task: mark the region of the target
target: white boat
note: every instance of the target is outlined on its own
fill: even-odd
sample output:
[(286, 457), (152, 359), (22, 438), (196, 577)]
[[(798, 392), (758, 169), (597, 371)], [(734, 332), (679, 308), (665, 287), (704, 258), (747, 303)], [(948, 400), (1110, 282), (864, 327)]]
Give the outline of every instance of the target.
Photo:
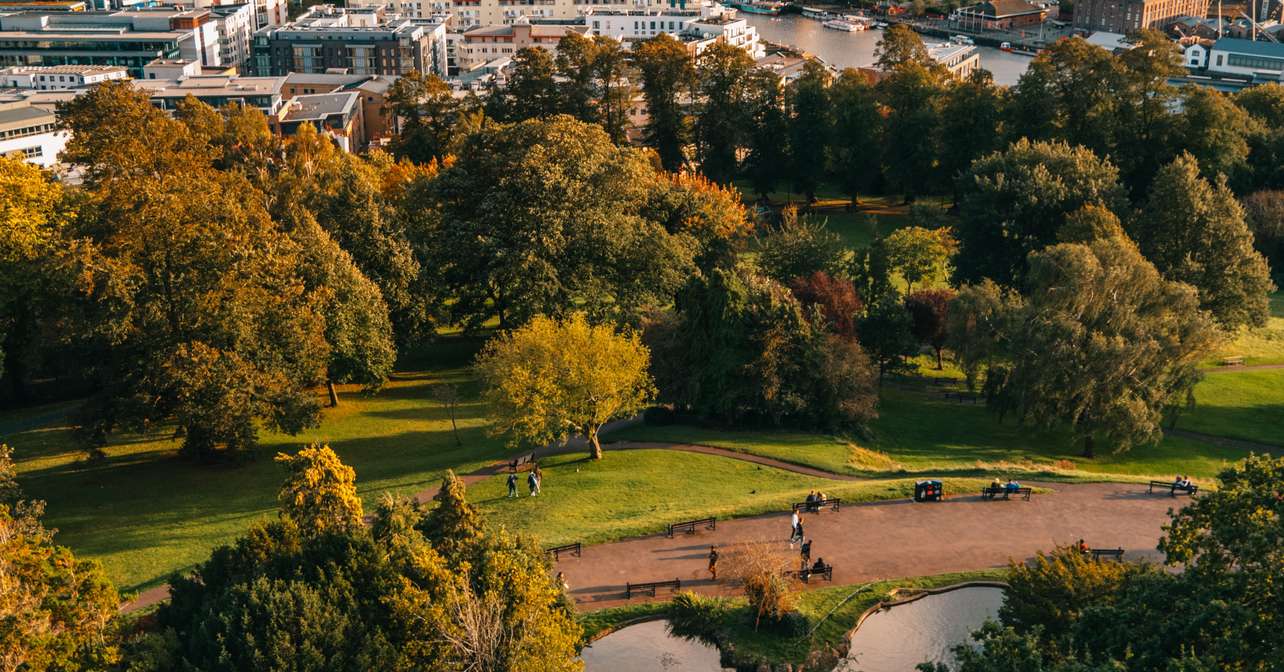
[(874, 23), (874, 28), (879, 29), (886, 29), (889, 27), (887, 23), (882, 21), (878, 21)]
[(821, 24), (826, 28), (847, 32), (856, 32), (864, 30), (864, 25), (843, 19), (831, 19)]
[(949, 39), (954, 43), (962, 45), (974, 45), (974, 42), (972, 38), (962, 35), (954, 35)]

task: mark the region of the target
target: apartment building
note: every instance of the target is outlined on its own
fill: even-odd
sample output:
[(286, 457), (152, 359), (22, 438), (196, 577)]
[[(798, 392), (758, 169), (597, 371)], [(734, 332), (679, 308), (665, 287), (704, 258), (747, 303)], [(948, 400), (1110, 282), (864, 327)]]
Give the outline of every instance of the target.
[(663, 33), (671, 34), (686, 42), (693, 55), (697, 55), (714, 42), (724, 42), (743, 49), (756, 59), (763, 57), (765, 51), (756, 29), (737, 16), (737, 11), (716, 3), (704, 2), (689, 8), (666, 8), (631, 10), (593, 9), (585, 18), (585, 23), (591, 27), (593, 33), (611, 37), (627, 43), (651, 38)]
[(0, 67), (24, 66), (97, 65), (125, 67), (134, 77), (141, 76), (143, 65), (158, 58), (194, 60), (209, 66), (221, 65), (218, 31), (208, 10), (147, 10), (68, 12), (24, 12), (0, 15)]
[(421, 11), (427, 14), (449, 13), (455, 25), (464, 29), (480, 26), (511, 24), (521, 19), (537, 20), (572, 20), (598, 10), (635, 10), (694, 7), (699, 6), (699, 1), (675, 0), (400, 0), (404, 2), (418, 2), (421, 6)]
[(46, 168), (54, 166), (58, 161), (58, 155), (65, 147), (69, 134), (58, 129), (56, 117), (52, 110), (34, 106), (26, 101), (0, 103), (0, 155), (21, 157), (27, 162)]
[(317, 4), (297, 20), (283, 26), (265, 28), (255, 32), (249, 71), (259, 76), (338, 71), (361, 75), (401, 75), (412, 71), (431, 72), (446, 76), (446, 26), (440, 19), (413, 19), (387, 12), (384, 7), (344, 8)]
[(1126, 34), (1145, 28), (1162, 29), (1179, 17), (1203, 17), (1207, 15), (1209, 0), (1075, 0), (1072, 23), (1075, 28), (1090, 31), (1102, 31)]
[(327, 93), (356, 92), (359, 97), (364, 140), (368, 144), (389, 136), (395, 131), (395, 115), (387, 99), (388, 91), (397, 78), (378, 75), (357, 75), (326, 73), (320, 74), (292, 73), (286, 77), (283, 93), (287, 101), (298, 96)]
[(129, 76), (128, 70), (121, 66), (79, 65), (63, 65), (61, 66), (16, 66), (0, 69), (0, 87), (46, 90), (73, 89), (92, 85), (114, 79), (123, 79)]
[(468, 71), (499, 58), (511, 57), (523, 48), (534, 47), (554, 51), (562, 37), (571, 33), (590, 35), (592, 30), (587, 26), (580, 24), (533, 24), (523, 20), (515, 24), (485, 26), (464, 31), (461, 43), (457, 44), (455, 59), (461, 72)]

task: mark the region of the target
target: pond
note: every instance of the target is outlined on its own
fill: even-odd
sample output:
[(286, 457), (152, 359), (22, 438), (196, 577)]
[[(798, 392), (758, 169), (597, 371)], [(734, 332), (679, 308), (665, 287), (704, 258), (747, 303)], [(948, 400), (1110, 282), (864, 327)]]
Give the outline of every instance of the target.
[(995, 619), (1004, 596), (1001, 588), (976, 586), (927, 596), (921, 599), (871, 614), (851, 636), (849, 654), (834, 672), (913, 672), (917, 664), (924, 662), (950, 662), (950, 650), (956, 645), (970, 640), (970, 635), (988, 619)]
[(722, 672), (718, 648), (703, 643), (670, 636), (666, 631), (667, 621), (658, 620), (625, 627), (598, 640), (583, 650), (582, 657), (585, 664), (585, 672)]

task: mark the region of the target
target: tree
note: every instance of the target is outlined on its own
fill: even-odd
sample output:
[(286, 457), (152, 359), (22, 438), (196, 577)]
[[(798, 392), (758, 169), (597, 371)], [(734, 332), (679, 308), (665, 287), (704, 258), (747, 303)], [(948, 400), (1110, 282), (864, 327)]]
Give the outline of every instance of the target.
[(1178, 91), (1169, 82), (1173, 77), (1185, 72), (1179, 47), (1162, 32), (1153, 29), (1142, 29), (1133, 38), (1137, 46), (1120, 56), (1123, 66), (1120, 76), (1123, 95), (1119, 100), (1119, 128), (1112, 157), (1118, 160), (1123, 180), (1134, 197), (1142, 194), (1159, 167), (1172, 158), (1177, 116), (1174, 111)]
[(760, 237), (758, 243), (758, 264), (766, 275), (782, 283), (787, 283), (799, 278), (806, 278), (817, 272), (835, 273), (841, 268), (845, 252), (840, 237), (812, 218), (799, 218), (795, 208), (787, 207), (782, 210), (779, 224)]
[(757, 195), (765, 201), (787, 171), (788, 161), (788, 121), (785, 114), (785, 101), (784, 92), (778, 74), (762, 68), (756, 68), (748, 75), (746, 100), (750, 125), (747, 137), (747, 153), (744, 161), (745, 170)]
[(803, 71), (787, 88), (786, 95), (789, 143), (796, 188), (804, 194), (809, 202), (815, 201), (815, 193), (825, 174), (828, 165), (827, 150), (831, 142), (833, 122), (832, 115), (833, 105), (829, 97), (830, 74), (823, 64), (810, 59), (804, 65)]
[(53, 532), (41, 526), (44, 502), (24, 500), (14, 478), (14, 468), (9, 447), (0, 443), (0, 615), (0, 670), (11, 672), (26, 670), (98, 670), (111, 668), (119, 659), (116, 616), (120, 603), (119, 597), (96, 562), (77, 559), (70, 549), (53, 544)]
[(314, 535), (349, 532), (361, 528), (363, 521), (362, 504), (355, 487), (355, 471), (342, 463), (339, 457), (326, 445), (312, 444), (293, 455), (278, 453), (274, 460), (286, 466), (289, 473), (278, 494), (282, 516), (292, 521), (304, 535)]
[(749, 77), (754, 65), (753, 60), (744, 49), (722, 42), (716, 42), (702, 52), (697, 61), (697, 74), (699, 101), (694, 124), (694, 131), (701, 172), (716, 183), (728, 183), (737, 174), (739, 165), (737, 154), (750, 123), (746, 115)]
[(794, 607), (795, 596), (786, 574), (793, 566), (793, 558), (763, 544), (743, 543), (728, 550), (725, 554), (726, 574), (730, 580), (741, 586), (755, 617), (754, 628), (758, 629), (764, 620), (768, 623), (779, 623)]
[(641, 72), (643, 93), (646, 102), (648, 117), (645, 139), (647, 145), (655, 149), (665, 170), (676, 173), (686, 161), (685, 148), (689, 140), (688, 122), (682, 105), (695, 88), (696, 76), (695, 68), (685, 46), (667, 33), (660, 34), (637, 45), (632, 52), (632, 63)]
[(946, 342), (949, 305), (956, 295), (952, 289), (924, 289), (907, 295), (905, 303), (912, 320), (911, 333), (922, 343), (931, 346), (936, 353), (937, 370), (943, 369), (941, 352)]
[(488, 111), (491, 116), (506, 121), (518, 121), (549, 118), (562, 112), (555, 75), (554, 57), (547, 50), (536, 47), (525, 47), (518, 50), (512, 60), (512, 71), (505, 86), (488, 99)]
[(444, 159), (456, 142), (455, 132), (461, 110), (460, 104), (447, 84), (436, 75), (411, 72), (398, 78), (389, 89), (387, 99), (395, 118), (402, 120), (400, 131), (394, 136), (392, 148), (396, 155), (418, 163), (427, 163), (434, 159)]
[(941, 105), (940, 146), (940, 173), (954, 185), (954, 200), (958, 202), (958, 181), (974, 160), (1001, 148), (1002, 135), (998, 132), (1004, 100), (1003, 92), (995, 86), (989, 71), (979, 69), (974, 71), (964, 80), (954, 83), (947, 87)]
[(436, 508), (430, 510), (419, 526), (436, 549), (448, 558), (460, 558), (473, 549), (483, 535), (481, 516), (474, 506), (467, 502), (465, 485), (451, 470), (447, 470), (436, 498), (439, 502)]
[(907, 292), (912, 292), (915, 284), (920, 282), (931, 283), (943, 282), (949, 277), (951, 260), (958, 246), (949, 228), (929, 229), (917, 226), (898, 228), (886, 237), (885, 242), (890, 267), (901, 275), (907, 284)]
[(592, 71), (599, 88), (596, 101), (599, 121), (613, 141), (619, 145), (627, 141), (626, 129), (628, 122), (628, 109), (633, 103), (635, 88), (628, 78), (629, 56), (622, 43), (611, 36), (594, 36), (594, 50), (591, 65)]
[(1118, 181), (1118, 171), (1109, 161), (1099, 159), (1087, 149), (1056, 143), (1030, 142), (1021, 139), (1005, 150), (977, 159), (961, 182), (962, 195), (959, 222), (954, 231), (961, 245), (956, 260), (956, 279), (973, 282), (987, 277), (1004, 286), (1021, 287), (1025, 275), (1028, 255), (1054, 242), (1068, 214), (1087, 204), (1100, 205), (1116, 213), (1122, 212), (1126, 205), (1124, 192)]
[(1213, 345), (1216, 333), (1206, 312), (1200, 309), (1194, 288), (1164, 279), (1127, 239), (1118, 237), (1082, 243), (1061, 243), (1031, 254), (1025, 304), (1008, 338), (1009, 372), (1002, 380), (987, 380), (991, 406), (1001, 412), (1013, 409), (1024, 422), (1047, 426), (1068, 426), (1076, 440), (1082, 441), (1084, 457), (1093, 457), (1096, 441), (1104, 441), (1120, 451), (1161, 437), (1161, 419), (1166, 405), (1185, 397), (1198, 378), (1196, 363)]
[(852, 206), (858, 205), (860, 192), (873, 188), (881, 174), (881, 163), (871, 160), (871, 148), (880, 146), (883, 121), (874, 88), (861, 70), (849, 68), (843, 70), (829, 90), (833, 107), (834, 123), (831, 150), (831, 167), (839, 182), (850, 196)]
[(1181, 114), (1177, 122), (1178, 151), (1186, 152), (1194, 158), (1200, 175), (1214, 183), (1222, 175), (1230, 185), (1243, 186), (1248, 180), (1249, 135), (1254, 127), (1252, 118), (1226, 94), (1204, 87), (1188, 87), (1183, 89), (1181, 104)]
[(98, 87), (64, 106), (61, 120), (74, 133), (65, 153), (68, 160), (85, 167), (85, 202), (67, 235), (76, 241), (62, 254), (57, 272), (74, 286), (67, 334), (94, 355), (89, 372), (97, 390), (83, 407), (83, 424), (91, 446), (101, 446), (112, 429), (173, 421), (180, 427), (186, 451), (208, 459), (254, 446), (259, 422), (288, 433), (316, 423), (320, 407), (309, 389), (323, 381), (330, 355), (316, 293), (306, 291), (299, 274), (300, 250), (263, 209), (263, 200), (241, 175), (211, 169), (212, 149), (195, 141), (182, 122), (169, 118), (126, 82)]
[(848, 279), (832, 276), (824, 271), (816, 271), (809, 276), (794, 278), (789, 284), (791, 291), (805, 307), (818, 306), (830, 332), (850, 341), (855, 341), (857, 336), (856, 321), (864, 308), (852, 282)]
[(1276, 276), (1284, 275), (1284, 191), (1274, 190), (1266, 190), (1253, 193), (1242, 200), (1246, 222), (1253, 234), (1254, 246), (1267, 261)]
[(1007, 322), (1017, 315), (1022, 299), (1014, 290), (1004, 290), (991, 280), (985, 279), (979, 283), (962, 285), (946, 310), (947, 345), (954, 353), (956, 361), (963, 372), (968, 389), (974, 391), (982, 368), (989, 369), (1006, 349), (1004, 339), (1012, 332)]
[(559, 109), (585, 123), (596, 123), (598, 119), (598, 110), (596, 109), (597, 85), (592, 67), (595, 49), (593, 38), (576, 32), (567, 32), (558, 42), (554, 59), (560, 95)]
[(462, 442), (459, 435), (456, 419), (460, 397), (458, 387), (451, 384), (440, 384), (433, 387), (433, 398), (446, 409), (451, 422), (453, 436), (456, 446), (462, 446)]
[(643, 151), (613, 146), (603, 129), (562, 116), (547, 121), (531, 120), (500, 128), (488, 128), (472, 136), (461, 159), (446, 169), (409, 203), (416, 204), (410, 211), (427, 253), (427, 267), (434, 270), (437, 296), (453, 322), (475, 330), (494, 317), (504, 329), (519, 326), (537, 314), (560, 315), (576, 304), (596, 319), (634, 320), (652, 306), (667, 302), (691, 266), (699, 247), (691, 236), (669, 233), (651, 213), (657, 191), (669, 188), (667, 176), (659, 175)]
[(880, 384), (887, 373), (902, 367), (905, 357), (914, 355), (918, 348), (912, 332), (913, 321), (904, 304), (894, 292), (889, 291), (877, 297), (868, 304), (866, 313), (859, 323), (860, 339), (878, 368), (878, 380)]
[(925, 66), (932, 62), (929, 54), (920, 37), (908, 25), (896, 23), (884, 31), (875, 49), (875, 66), (881, 70), (890, 72), (905, 64), (913, 63)]
[(1214, 185), (1199, 176), (1199, 168), (1192, 155), (1184, 154), (1161, 170), (1153, 182), (1145, 210), (1129, 228), (1142, 253), (1170, 280), (1188, 283), (1198, 290), (1201, 308), (1208, 310), (1221, 326), (1230, 329), (1243, 325), (1261, 326), (1269, 314), (1269, 295), (1274, 289), (1265, 260), (1253, 248), (1253, 236), (1245, 221), (1244, 212), (1222, 177)]
[(937, 177), (937, 161), (940, 155), (938, 145), (943, 76), (933, 61), (931, 67), (915, 59), (897, 65), (876, 86), (885, 111), (883, 128), (882, 161), (888, 181), (905, 196), (906, 203), (911, 202), (917, 195), (930, 190)]
[(650, 354), (636, 334), (619, 334), (611, 326), (591, 326), (582, 314), (575, 314), (563, 321), (537, 316), (524, 327), (491, 340), (479, 356), (475, 366), (485, 388), (484, 397), (493, 411), (495, 433), (507, 434), (512, 444), (544, 445), (578, 433), (587, 440), (592, 459), (602, 458), (598, 432), (606, 422), (642, 411), (656, 392), (647, 370)]

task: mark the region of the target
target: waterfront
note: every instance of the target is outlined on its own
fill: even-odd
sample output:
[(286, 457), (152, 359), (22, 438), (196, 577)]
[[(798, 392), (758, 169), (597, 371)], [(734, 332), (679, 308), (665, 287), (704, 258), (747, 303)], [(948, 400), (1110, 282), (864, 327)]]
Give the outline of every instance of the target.
[[(874, 51), (883, 31), (875, 30), (844, 32), (824, 28), (820, 21), (804, 18), (800, 15), (770, 16), (741, 13), (748, 23), (756, 28), (762, 39), (770, 42), (789, 45), (810, 53), (838, 68), (853, 67), (871, 67), (874, 62)], [(1015, 84), (1028, 67), (1031, 57), (1008, 53), (992, 47), (978, 47), (982, 67), (992, 72), (996, 84), (1009, 86)], [(939, 38), (924, 36), (924, 42), (943, 41)]]

